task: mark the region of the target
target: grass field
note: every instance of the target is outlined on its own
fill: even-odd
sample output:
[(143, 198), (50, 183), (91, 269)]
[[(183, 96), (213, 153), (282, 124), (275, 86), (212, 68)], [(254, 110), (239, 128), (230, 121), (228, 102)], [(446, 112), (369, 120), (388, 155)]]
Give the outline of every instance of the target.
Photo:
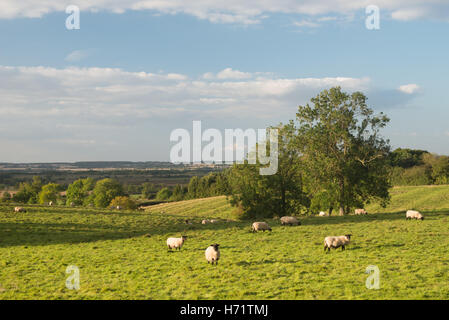
[[(0, 205), (0, 299), (449, 299), (449, 186), (432, 187), (402, 187), (393, 189), (391, 205), (385, 209), (372, 204), (367, 209), (372, 214), (365, 216), (307, 217), (301, 218), (302, 226), (282, 227), (277, 220), (268, 220), (273, 229), (271, 233), (250, 233), (250, 221), (225, 221), (232, 218), (232, 209), (223, 197), (219, 197), (156, 205), (146, 212), (136, 211), (125, 212), (77, 208), (26, 206), (28, 213), (13, 213), (12, 206)], [(323, 238), (328, 235), (339, 235), (351, 232), (353, 240), (346, 251), (334, 250), (327, 254), (323, 253)], [(366, 269), (370, 265), (377, 265), (380, 271), (380, 290), (370, 290), (365, 287)], [(71, 264), (80, 269), (80, 290), (70, 290), (65, 287), (66, 269)], [(221, 259), (217, 267), (208, 265), (204, 257), (205, 247), (216, 242), (221, 245)], [(169, 253), (165, 245), (166, 237), (185, 234), (189, 237), (181, 251)], [(422, 210), (426, 217), (425, 221), (406, 221), (403, 210), (410, 207)], [(222, 218), (223, 222), (213, 225), (200, 225), (201, 218)], [(195, 223), (190, 226), (183, 224), (187, 217)]]

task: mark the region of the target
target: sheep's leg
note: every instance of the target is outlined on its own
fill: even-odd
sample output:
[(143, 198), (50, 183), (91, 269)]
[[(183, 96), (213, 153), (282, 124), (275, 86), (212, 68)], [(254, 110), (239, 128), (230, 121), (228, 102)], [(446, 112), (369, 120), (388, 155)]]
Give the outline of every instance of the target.
[(345, 250), (345, 246), (343, 244), (342, 249), (343, 252)]

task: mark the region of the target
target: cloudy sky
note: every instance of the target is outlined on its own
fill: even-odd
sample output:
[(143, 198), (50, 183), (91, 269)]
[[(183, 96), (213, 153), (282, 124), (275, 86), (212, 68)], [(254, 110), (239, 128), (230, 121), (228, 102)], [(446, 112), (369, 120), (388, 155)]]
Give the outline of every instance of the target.
[[(261, 128), (294, 118), (298, 105), (305, 103), (323, 89), (338, 85), (348, 92), (360, 90), (366, 94), (372, 107), (389, 115), (392, 121), (384, 133), (394, 147), (418, 148), (449, 155), (449, 101), (447, 97), (449, 66), (449, 0), (296, 0), (233, 0), (223, 1), (201, 0), (127, 0), (71, 1), (66, 3), (60, 0), (1, 0), (0, 8), (0, 162), (33, 162), (131, 160), (135, 161), (170, 160), (170, 131), (180, 127), (192, 131), (192, 120), (202, 120), (202, 128)], [(377, 5), (380, 10), (380, 30), (370, 30), (365, 27), (367, 5)], [(68, 4), (80, 7), (80, 30), (67, 30), (66, 24)]]

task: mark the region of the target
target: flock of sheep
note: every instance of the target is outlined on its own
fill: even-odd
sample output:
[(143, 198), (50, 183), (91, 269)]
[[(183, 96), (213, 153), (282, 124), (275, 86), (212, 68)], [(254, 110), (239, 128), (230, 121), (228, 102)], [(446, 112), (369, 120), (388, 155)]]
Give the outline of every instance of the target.
[[(351, 234), (339, 236), (327, 236), (324, 240), (324, 251), (341, 247), (343, 251), (350, 241)], [(208, 263), (215, 264), (217, 265), (220, 257), (219, 244), (215, 243), (210, 245), (205, 251), (205, 257)], [(171, 237), (167, 239), (167, 245), (169, 250), (176, 249), (181, 250), (181, 248), (188, 236), (182, 236), (178, 238)], [(296, 217), (290, 216), (282, 216), (280, 220), (281, 225), (288, 225), (293, 226), (302, 225)], [(265, 222), (253, 222), (251, 229), (252, 232), (264, 231), (272, 231), (271, 227)], [(411, 219), (424, 220), (423, 214), (415, 210), (407, 210), (406, 215), (407, 220)], [(215, 219), (204, 219), (201, 224), (209, 224), (219, 222)], [(366, 209), (355, 209), (355, 215), (367, 214)], [(22, 207), (15, 207), (13, 212), (22, 213), (26, 213), (26, 210)], [(325, 212), (321, 211), (317, 216), (327, 216)], [(188, 219), (184, 221), (188, 225), (193, 224)]]
[[(328, 252), (332, 249), (336, 249), (341, 247), (343, 251), (350, 242), (352, 234), (347, 234), (340, 236), (327, 236), (324, 240), (324, 251)], [(208, 263), (215, 264), (217, 265), (220, 257), (219, 244), (215, 243), (210, 245), (205, 251), (205, 257)], [(179, 238), (175, 238), (171, 237), (167, 239), (167, 245), (169, 250), (176, 249), (181, 250), (181, 248), (188, 236), (183, 236)], [(290, 216), (282, 216), (280, 220), (281, 225), (297, 226), (302, 224), (296, 217)], [(272, 231), (271, 227), (265, 222), (254, 222), (251, 227), (251, 232), (266, 231)], [(407, 210), (406, 215), (407, 220), (411, 219), (424, 220), (423, 214), (415, 210)], [(355, 209), (354, 215), (368, 214), (365, 209)], [(206, 219), (202, 220), (202, 224), (215, 223), (219, 221), (215, 219)], [(320, 212), (317, 216), (326, 216), (326, 213)], [(190, 225), (193, 223), (188, 220), (184, 220), (186, 224)]]

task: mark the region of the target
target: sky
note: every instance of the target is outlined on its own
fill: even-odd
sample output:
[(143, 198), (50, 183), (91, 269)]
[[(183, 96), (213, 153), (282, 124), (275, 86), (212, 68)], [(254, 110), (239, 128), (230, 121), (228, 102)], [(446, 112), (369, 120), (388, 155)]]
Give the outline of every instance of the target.
[[(382, 134), (390, 140), (392, 147), (418, 148), (441, 154), (449, 154), (449, 105), (447, 96), (449, 67), (449, 0), (303, 0), (231, 0), (225, 1), (135, 0), (63, 1), (57, 0), (35, 1), (1, 0), (0, 8), (0, 162), (147, 161), (170, 161), (170, 133), (179, 127), (192, 132), (192, 121), (200, 120), (204, 129), (263, 128), (293, 119), (299, 105), (303, 105), (324, 89), (340, 85), (345, 92), (362, 91), (368, 98), (368, 104), (377, 112), (384, 112), (392, 119)], [(65, 22), (71, 14), (65, 11), (70, 4), (80, 8), (80, 28), (68, 30)], [(372, 12), (365, 12), (369, 4), (379, 7), (379, 29), (368, 29), (365, 22)]]

